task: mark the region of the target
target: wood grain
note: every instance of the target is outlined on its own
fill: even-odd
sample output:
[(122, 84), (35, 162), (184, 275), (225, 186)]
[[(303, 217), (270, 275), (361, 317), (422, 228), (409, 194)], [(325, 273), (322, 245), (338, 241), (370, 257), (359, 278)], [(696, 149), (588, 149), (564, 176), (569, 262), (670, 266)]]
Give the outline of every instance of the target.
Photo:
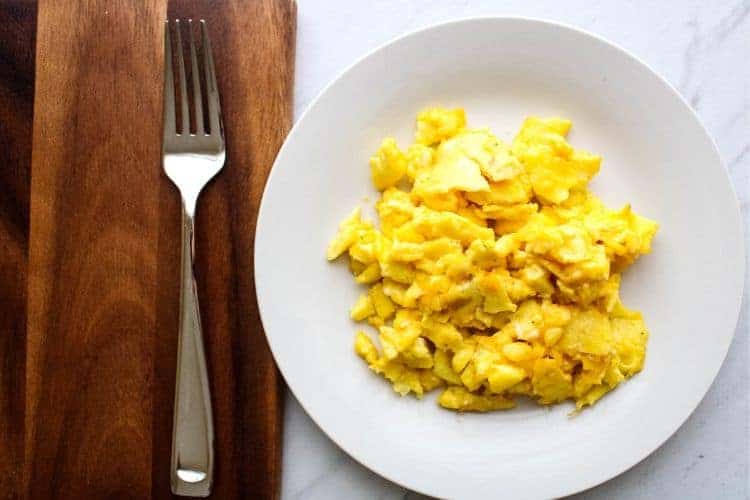
[(0, 185), (2, 189), (0, 196), (0, 451), (0, 498), (17, 498), (20, 494), (19, 469), (23, 453), (25, 354), (26, 330), (26, 283), (29, 200), (33, 110), (34, 48), (36, 25), (36, 1), (31, 1), (0, 2)]
[(150, 493), (151, 473), (152, 397), (157, 280), (158, 203), (161, 121), (164, 5), (159, 1), (101, 2), (46, 0), (39, 2), (31, 192), (27, 344), (25, 481), (28, 498), (144, 498)]
[[(28, 279), (23, 496), (31, 498), (167, 498), (177, 333), (179, 270), (179, 201), (177, 191), (160, 171), (164, 0), (110, 2), (90, 0), (42, 0), (39, 4), (31, 187)], [(170, 16), (206, 18), (210, 30), (224, 112), (228, 158), (223, 172), (205, 189), (198, 206), (196, 264), (212, 389), (216, 436), (216, 475), (213, 498), (278, 498), (280, 480), (282, 387), (260, 326), (253, 283), (253, 236), (259, 201), (268, 171), (291, 122), (296, 5), (290, 0), (235, 0), (219, 2), (184, 0), (169, 4)]]

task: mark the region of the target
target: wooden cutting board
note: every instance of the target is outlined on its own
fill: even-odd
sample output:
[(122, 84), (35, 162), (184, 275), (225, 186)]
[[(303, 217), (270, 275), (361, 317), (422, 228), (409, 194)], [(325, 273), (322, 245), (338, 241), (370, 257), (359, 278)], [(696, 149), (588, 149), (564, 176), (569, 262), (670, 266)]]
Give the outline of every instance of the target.
[(10, 333), (0, 339), (0, 498), (169, 498), (169, 466), (178, 315), (180, 209), (178, 194), (162, 172), (160, 163), (163, 57), (163, 25), (165, 17), (206, 18), (212, 39), (225, 122), (228, 158), (223, 172), (206, 188), (200, 200), (196, 232), (197, 273), (212, 391), (216, 437), (216, 466), (213, 498), (277, 498), (280, 480), (282, 388), (259, 322), (253, 282), (253, 238), (258, 205), (267, 173), (291, 123), (296, 10), (293, 0), (172, 1), (158, 0), (105, 1), (43, 0), (38, 3), (11, 0), (0, 2), (0, 183), (0, 328)]

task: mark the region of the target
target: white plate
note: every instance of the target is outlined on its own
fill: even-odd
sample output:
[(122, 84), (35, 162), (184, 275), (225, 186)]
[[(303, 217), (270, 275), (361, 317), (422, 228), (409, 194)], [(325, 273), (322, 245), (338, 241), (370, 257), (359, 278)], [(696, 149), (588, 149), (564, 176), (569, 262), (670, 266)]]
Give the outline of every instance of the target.
[[(685, 421), (707, 391), (728, 350), (738, 315), (745, 269), (738, 204), (715, 146), (689, 107), (667, 83), (626, 51), (585, 32), (551, 23), (519, 18), (484, 18), (452, 22), (407, 35), (375, 51), (346, 71), (319, 96), (292, 130), (276, 160), (262, 202), (256, 234), (255, 275), (260, 310), (268, 340), (282, 374), (302, 406), (331, 439), (358, 461), (386, 478), (423, 493), (450, 498), (543, 498), (569, 494), (594, 486), (626, 470), (655, 450)], [(394, 135), (402, 146), (410, 144), (416, 112), (431, 105), (465, 106), (470, 126), (487, 126), (508, 140), (526, 115), (557, 115), (573, 119), (572, 144), (604, 155), (602, 170), (590, 186), (612, 207), (630, 201), (638, 212), (657, 220), (661, 226), (650, 255), (644, 256), (624, 275), (623, 302), (643, 312), (651, 333), (645, 370), (576, 418), (567, 418), (570, 406), (543, 408), (529, 404), (508, 412), (460, 415), (439, 409), (431, 396), (422, 401), (397, 396), (383, 379), (372, 374), (352, 350), (356, 325), (348, 319), (348, 310), (360, 292), (343, 263), (327, 264), (324, 252), (340, 221), (367, 195), (374, 201), (367, 161), (385, 135)]]

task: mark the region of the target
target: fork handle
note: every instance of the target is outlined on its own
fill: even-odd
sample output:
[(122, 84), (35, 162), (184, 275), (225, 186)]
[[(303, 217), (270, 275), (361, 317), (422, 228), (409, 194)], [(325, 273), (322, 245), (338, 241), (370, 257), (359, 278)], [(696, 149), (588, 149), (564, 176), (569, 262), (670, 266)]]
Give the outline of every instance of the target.
[(187, 212), (184, 202), (182, 219), (180, 315), (172, 446), (171, 469), (171, 489), (175, 495), (205, 497), (210, 494), (213, 477), (214, 435), (211, 402), (198, 299), (193, 266), (194, 244), (194, 221), (192, 213)]

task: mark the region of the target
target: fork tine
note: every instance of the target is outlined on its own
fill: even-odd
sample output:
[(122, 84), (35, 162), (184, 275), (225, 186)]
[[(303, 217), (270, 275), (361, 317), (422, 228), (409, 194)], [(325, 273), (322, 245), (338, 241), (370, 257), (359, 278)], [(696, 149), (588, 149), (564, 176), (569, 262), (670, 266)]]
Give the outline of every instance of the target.
[(164, 86), (164, 133), (165, 137), (176, 134), (175, 123), (175, 106), (174, 81), (172, 63), (172, 54), (170, 30), (169, 22), (165, 21), (165, 56), (164, 65), (165, 69)]
[(223, 133), (218, 89), (215, 70), (210, 41), (205, 20), (201, 20), (201, 26), (204, 58), (204, 62), (207, 90), (207, 103), (210, 132), (212, 135), (218, 132), (223, 139)]
[(181, 26), (179, 20), (175, 20), (176, 32), (177, 59), (179, 80), (180, 84), (180, 97), (181, 119), (181, 129), (180, 133), (184, 135), (189, 135), (189, 118), (186, 76), (183, 54), (183, 47), (181, 37)]
[(193, 92), (195, 128), (196, 136), (204, 133), (202, 102), (201, 90), (195, 43), (193, 34), (192, 19), (188, 20), (189, 39), (191, 63), (191, 68)]

